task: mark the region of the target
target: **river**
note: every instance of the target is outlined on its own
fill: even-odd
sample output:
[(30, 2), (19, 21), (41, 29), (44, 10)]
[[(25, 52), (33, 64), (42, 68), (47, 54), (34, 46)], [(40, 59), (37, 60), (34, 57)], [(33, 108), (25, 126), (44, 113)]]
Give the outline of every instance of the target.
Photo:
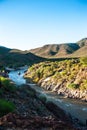
[[(9, 76), (9, 78), (13, 81), (18, 85), (26, 84), (28, 85), (38, 92), (40, 96), (44, 96), (46, 97), (48, 101), (52, 101), (53, 102), (61, 108), (68, 114), (72, 116), (73, 119), (79, 119), (79, 120), (82, 124), (86, 124), (87, 126), (87, 102), (85, 102), (75, 99), (77, 100), (73, 99), (64, 98), (61, 96), (59, 96), (53, 93), (45, 91), (45, 90), (39, 87), (35, 84), (29, 84), (29, 83), (27, 84), (25, 79), (23, 77), (25, 70), (26, 69), (20, 69), (22, 70), (13, 71), (15, 70), (10, 71)], [(18, 75), (18, 72), (20, 72), (20, 75)]]
[(9, 78), (18, 85), (26, 84), (26, 80), (23, 78), (24, 72), (27, 70), (25, 69), (21, 69), (19, 70), (14, 70), (16, 71), (13, 70), (9, 72)]

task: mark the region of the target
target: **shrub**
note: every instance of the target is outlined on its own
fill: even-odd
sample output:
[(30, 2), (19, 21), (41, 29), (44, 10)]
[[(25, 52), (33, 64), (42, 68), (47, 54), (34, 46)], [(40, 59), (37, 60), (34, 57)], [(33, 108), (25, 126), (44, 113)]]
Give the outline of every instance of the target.
[(83, 80), (83, 82), (80, 87), (81, 90), (87, 90), (87, 80)]
[(11, 102), (7, 101), (3, 99), (0, 99), (0, 116), (2, 116), (8, 114), (9, 112), (13, 112), (15, 109), (15, 105)]
[(0, 79), (1, 86), (4, 90), (11, 91), (12, 92), (16, 90), (16, 86), (10, 82), (10, 80), (1, 76)]
[(63, 76), (66, 76), (67, 75), (67, 71), (65, 70), (61, 72), (62, 77)]
[(72, 83), (67, 86), (67, 87), (72, 89), (76, 89), (80, 87), (78, 86), (80, 85)]
[(87, 57), (82, 57), (84, 58), (80, 58), (80, 62), (84, 65), (87, 65)]

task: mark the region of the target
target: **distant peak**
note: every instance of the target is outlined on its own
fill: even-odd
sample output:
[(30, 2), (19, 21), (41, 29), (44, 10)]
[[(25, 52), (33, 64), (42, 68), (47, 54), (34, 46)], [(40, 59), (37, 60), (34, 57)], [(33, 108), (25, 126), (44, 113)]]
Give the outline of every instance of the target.
[(77, 42), (80, 47), (84, 47), (82, 46), (87, 45), (87, 38), (85, 38), (81, 39), (81, 40)]

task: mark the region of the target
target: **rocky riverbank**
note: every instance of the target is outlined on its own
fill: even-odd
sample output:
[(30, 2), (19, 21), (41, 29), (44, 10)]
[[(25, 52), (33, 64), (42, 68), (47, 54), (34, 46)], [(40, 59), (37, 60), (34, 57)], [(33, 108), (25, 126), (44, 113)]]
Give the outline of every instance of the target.
[[(62, 112), (61, 115), (59, 110), (59, 117), (58, 115), (56, 116), (48, 109), (47, 108), (36, 96), (36, 95), (35, 91), (31, 91), (33, 90), (28, 87), (30, 86), (24, 85), (23, 86), (18, 88), (15, 93), (10, 93), (7, 91), (0, 97), (3, 98), (14, 103), (16, 107), (16, 110), (12, 113), (10, 113), (0, 118), (0, 130), (45, 130), (76, 130), (73, 126), (69, 120), (67, 120), (67, 116), (64, 120), (65, 115)], [(51, 104), (48, 105), (52, 107), (53, 105)]]
[[(45, 88), (43, 89), (48, 90), (54, 92), (55, 92), (59, 95), (62, 95), (66, 97), (67, 98), (71, 98), (78, 99), (82, 100), (87, 101), (87, 65), (85, 61), (83, 60), (75, 59), (71, 59), (73, 60), (66, 60), (58, 62), (45, 62), (33, 65), (33, 66), (29, 68), (25, 75), (25, 79), (26, 78), (30, 81), (28, 82), (32, 81), (39, 85), (39, 86)], [(86, 61), (86, 58), (85, 59)]]
[(47, 90), (57, 93), (57, 94), (65, 97), (66, 98), (81, 99), (79, 100), (87, 101), (87, 90), (81, 91), (83, 90), (78, 89), (74, 89), (68, 88), (66, 87), (67, 83), (67, 81), (63, 80), (63, 81), (56, 84), (55, 85), (55, 81), (49, 79), (51, 78), (49, 77), (44, 80), (39, 82), (38, 85), (46, 90)]

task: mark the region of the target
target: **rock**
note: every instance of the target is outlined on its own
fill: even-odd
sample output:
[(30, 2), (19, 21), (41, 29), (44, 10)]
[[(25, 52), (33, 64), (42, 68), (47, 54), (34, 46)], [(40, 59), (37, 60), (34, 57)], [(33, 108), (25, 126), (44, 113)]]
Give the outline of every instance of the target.
[[(73, 127), (68, 121), (67, 123), (63, 121), (59, 120), (56, 119), (52, 117), (49, 118), (45, 117), (47, 118), (37, 117), (39, 116), (35, 117), (26, 117), (26, 118), (22, 116), (15, 114), (9, 114), (5, 116), (1, 118), (0, 117), (0, 121), (2, 120), (3, 125), (2, 130), (6, 129), (17, 130), (26, 130), (24, 129), (29, 130), (40, 130), (44, 129), (49, 130), (61, 130), (65, 129), (70, 130), (77, 130), (74, 128)], [(15, 119), (15, 123), (14, 121)]]

